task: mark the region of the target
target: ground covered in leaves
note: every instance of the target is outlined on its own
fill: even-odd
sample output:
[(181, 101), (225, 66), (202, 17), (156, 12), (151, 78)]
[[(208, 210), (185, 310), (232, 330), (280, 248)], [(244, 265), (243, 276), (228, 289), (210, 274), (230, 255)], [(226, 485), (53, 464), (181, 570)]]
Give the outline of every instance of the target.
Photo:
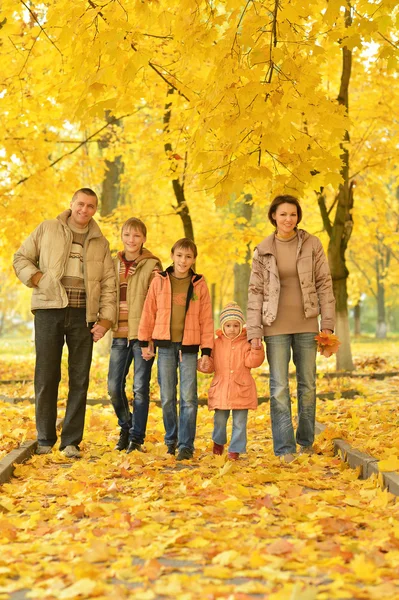
[(16, 478), (0, 489), (0, 541), (4, 548), (0, 560), (0, 599), (15, 598), (17, 590), (25, 590), (26, 598), (134, 598), (138, 600), (177, 598), (182, 600), (266, 598), (270, 600), (307, 600), (343, 598), (399, 599), (399, 502), (372, 480), (362, 481), (333, 455), (330, 441), (322, 436), (317, 441), (318, 455), (310, 457), (302, 455), (292, 465), (281, 465), (272, 453), (267, 404), (251, 415), (248, 455), (235, 463), (211, 455), (212, 415), (204, 408), (199, 409), (197, 448), (194, 461), (179, 464), (165, 453), (160, 409), (152, 405), (145, 453), (118, 453), (112, 450), (117, 438), (114, 416), (109, 408), (97, 406), (88, 408), (83, 460), (67, 460), (57, 450), (48, 456), (34, 456), (28, 463), (16, 467)]
[[(398, 458), (397, 376), (381, 380), (344, 378), (319, 379), (319, 390), (334, 392), (334, 399), (318, 403), (318, 419), (328, 425), (324, 433), (316, 439), (316, 456), (300, 456), (290, 465), (281, 465), (272, 452), (268, 403), (261, 404), (257, 412), (250, 413), (248, 454), (236, 463), (211, 455), (212, 414), (203, 406), (199, 409), (196, 451), (193, 462), (178, 463), (165, 453), (161, 410), (152, 403), (144, 453), (120, 454), (113, 450), (118, 434), (111, 407), (98, 405), (88, 407), (82, 460), (67, 460), (58, 450), (47, 456), (34, 456), (27, 464), (17, 466), (14, 479), (0, 488), (0, 600), (99, 598), (150, 600), (176, 598), (180, 600), (244, 600), (263, 598), (268, 600), (399, 599), (399, 500), (380, 488), (376, 480), (359, 481), (358, 475), (333, 455), (331, 438), (337, 436), (387, 462)], [(0, 457), (26, 439), (34, 439), (33, 405), (27, 399), (21, 404), (0, 403)], [(2, 380), (24, 380), (1, 386), (2, 395), (32, 396), (32, 383), (23, 381), (32, 377), (33, 356), (31, 352), (22, 357), (1, 356)], [(361, 372), (392, 371), (398, 368), (392, 348), (386, 347), (386, 355), (367, 344), (355, 356)], [(107, 357), (96, 356), (93, 366), (90, 396), (104, 397)], [(260, 395), (267, 395), (267, 378), (258, 376)], [(352, 399), (341, 398), (343, 390), (356, 388), (358, 395)], [(320, 371), (334, 371), (333, 358), (320, 364)], [(208, 380), (200, 377), (200, 395), (205, 394)], [(155, 382), (151, 394), (158, 397)]]

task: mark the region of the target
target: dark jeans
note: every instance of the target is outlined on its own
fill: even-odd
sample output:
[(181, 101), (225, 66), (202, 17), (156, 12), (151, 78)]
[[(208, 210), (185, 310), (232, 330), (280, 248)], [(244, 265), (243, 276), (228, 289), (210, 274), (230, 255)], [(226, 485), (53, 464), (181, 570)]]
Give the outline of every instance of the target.
[[(139, 444), (144, 444), (149, 408), (149, 401), (151, 370), (154, 359), (147, 361), (143, 359), (138, 340), (132, 340), (128, 342), (127, 338), (114, 338), (112, 343), (108, 376), (108, 391), (121, 429), (129, 430), (129, 439)], [(134, 361), (133, 402), (133, 418), (130, 411), (129, 404), (126, 394), (126, 379), (133, 359)]]
[(65, 417), (61, 435), (61, 449), (69, 445), (79, 445), (83, 437), (86, 403), (93, 344), (93, 339), (90, 331), (92, 324), (86, 324), (86, 308), (71, 308), (67, 307), (63, 309), (41, 309), (35, 311), (35, 340), (36, 354), (35, 377), (34, 381), (37, 437), (39, 445), (53, 446), (57, 439), (56, 428), (58, 389), (61, 378), (61, 363), (63, 347), (65, 339), (68, 347), (68, 361), (69, 389)]

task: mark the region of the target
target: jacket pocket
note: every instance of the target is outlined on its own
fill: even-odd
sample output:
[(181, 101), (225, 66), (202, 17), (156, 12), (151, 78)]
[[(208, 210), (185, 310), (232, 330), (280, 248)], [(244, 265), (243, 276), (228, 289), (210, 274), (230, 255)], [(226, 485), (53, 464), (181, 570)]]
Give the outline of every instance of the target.
[(61, 284), (57, 279), (56, 281), (48, 270), (39, 281), (36, 290), (36, 294), (35, 294), (40, 301), (58, 301), (62, 297), (62, 293)]
[(247, 398), (250, 396), (252, 387), (252, 382), (245, 379), (238, 378), (234, 380), (236, 381), (235, 382), (238, 387), (238, 393), (240, 398)]
[(269, 301), (267, 300), (262, 303), (262, 312), (261, 319), (262, 325), (266, 325), (267, 323), (267, 318), (269, 306)]
[(315, 317), (319, 315), (320, 313), (319, 303), (318, 296), (316, 292), (310, 292), (308, 296), (307, 310), (306, 317), (309, 318)]

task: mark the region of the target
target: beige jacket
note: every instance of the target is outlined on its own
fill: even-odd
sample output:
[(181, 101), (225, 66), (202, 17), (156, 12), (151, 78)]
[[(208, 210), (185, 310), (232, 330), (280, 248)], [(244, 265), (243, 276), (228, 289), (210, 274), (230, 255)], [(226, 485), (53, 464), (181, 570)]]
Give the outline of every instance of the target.
[[(127, 284), (128, 325), (128, 339), (138, 339), (138, 330), (143, 307), (148, 291), (151, 282), (155, 272), (162, 270), (162, 263), (159, 259), (144, 247), (142, 253), (137, 261), (137, 266), (133, 274), (128, 275)], [(118, 255), (114, 260), (115, 273), (117, 284), (117, 312), (115, 324), (112, 330), (116, 331), (118, 327), (120, 294), (119, 275), (121, 261)]]
[[(335, 322), (335, 303), (329, 266), (321, 243), (319, 239), (303, 230), (298, 230), (297, 269), (302, 294), (304, 314), (305, 318), (313, 318), (321, 314), (321, 329), (327, 329), (334, 330)], [(280, 283), (276, 257), (275, 240), (275, 234), (273, 233), (262, 241), (255, 249), (249, 286), (247, 314), (247, 336), (249, 340), (267, 335), (267, 327), (276, 319), (278, 308), (280, 289)]]
[[(33, 288), (31, 307), (33, 311), (37, 309), (64, 308), (68, 303), (67, 294), (61, 282), (72, 244), (73, 235), (66, 222), (72, 211), (66, 210), (55, 219), (43, 221), (23, 243), (14, 256), (13, 264), (17, 277), (27, 286)], [(84, 278), (86, 293), (86, 322), (98, 322), (108, 328), (115, 322), (116, 314), (116, 283), (114, 270), (108, 242), (105, 238), (96, 222), (91, 219), (83, 251), (84, 259)], [(33, 275), (39, 271), (43, 273), (36, 288), (32, 286), (31, 280)]]

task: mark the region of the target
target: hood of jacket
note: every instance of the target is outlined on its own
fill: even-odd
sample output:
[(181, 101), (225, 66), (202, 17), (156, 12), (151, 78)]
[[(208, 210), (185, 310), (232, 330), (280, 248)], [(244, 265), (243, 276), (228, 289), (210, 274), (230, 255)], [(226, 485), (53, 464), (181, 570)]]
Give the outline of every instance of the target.
[[(141, 254), (136, 258), (134, 262), (135, 262), (137, 266), (144, 261), (151, 259), (158, 261), (161, 265), (161, 260), (149, 250), (143, 247)], [(117, 254), (117, 258), (121, 261), (123, 260), (123, 256), (124, 252), (120, 250)]]

